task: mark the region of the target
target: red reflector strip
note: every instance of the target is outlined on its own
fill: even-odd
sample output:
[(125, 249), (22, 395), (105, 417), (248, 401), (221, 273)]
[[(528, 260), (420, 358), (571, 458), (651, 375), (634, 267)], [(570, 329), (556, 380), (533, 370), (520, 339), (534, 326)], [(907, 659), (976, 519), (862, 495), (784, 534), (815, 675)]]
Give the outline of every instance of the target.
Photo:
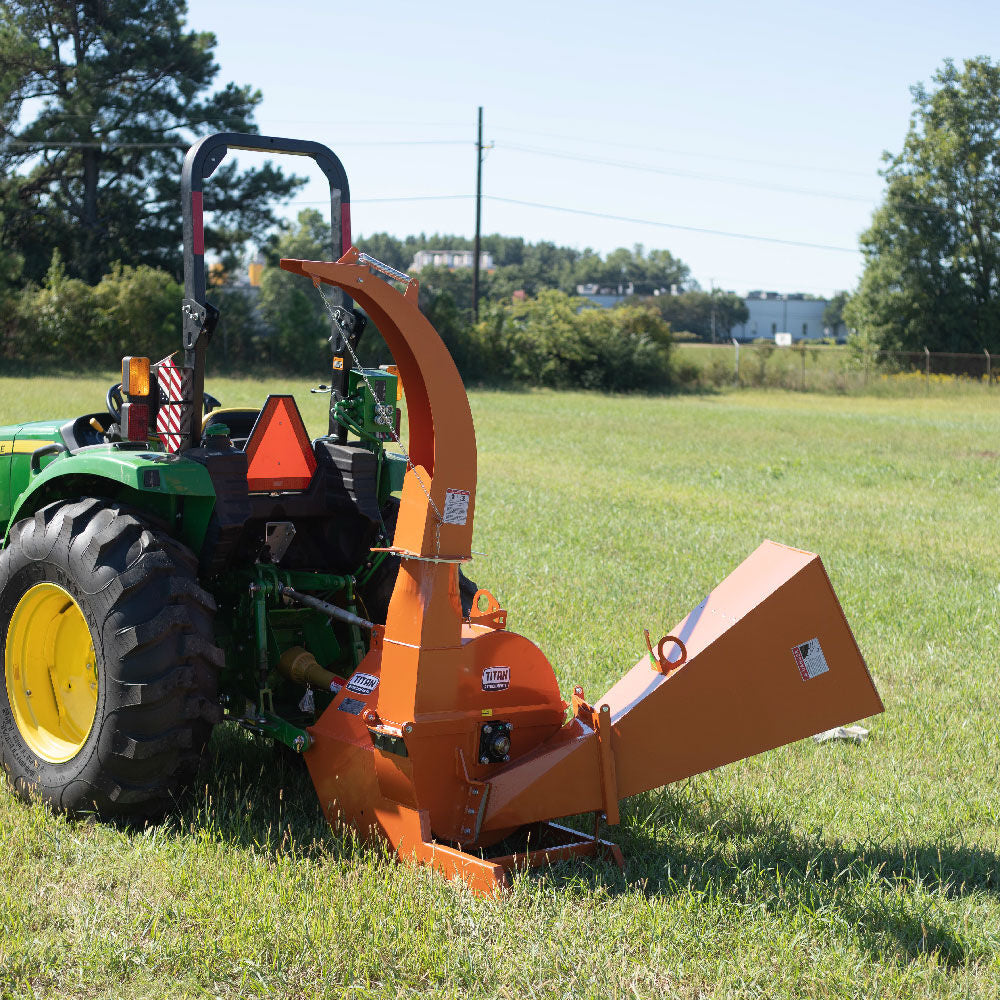
[(350, 203), (342, 203), (341, 208), (341, 241), (341, 254), (345, 254), (351, 246), (351, 218)]
[(144, 441), (148, 439), (149, 408), (147, 404), (127, 403), (121, 407), (121, 425), (124, 436), (130, 441)]

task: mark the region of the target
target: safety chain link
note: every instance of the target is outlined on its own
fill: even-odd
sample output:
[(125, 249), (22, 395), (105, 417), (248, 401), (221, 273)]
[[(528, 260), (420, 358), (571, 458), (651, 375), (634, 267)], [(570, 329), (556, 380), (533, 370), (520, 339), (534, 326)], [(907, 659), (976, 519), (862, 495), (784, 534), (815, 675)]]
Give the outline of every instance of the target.
[[(335, 325), (339, 331), (355, 368), (359, 371), (364, 382), (380, 410), (389, 409), (378, 404), (378, 397), (361, 364), (350, 342), (350, 336), (339, 316), (340, 307), (333, 305), (324, 290), (322, 284), (318, 279), (314, 279), (314, 283)], [(436, 553), (440, 556), (440, 530), (443, 523), (443, 516), (434, 501), (420, 474), (403, 445), (395, 429), (394, 420), (390, 419), (387, 424), (391, 436), (405, 459), (408, 469), (412, 470), (436, 518), (435, 533)]]

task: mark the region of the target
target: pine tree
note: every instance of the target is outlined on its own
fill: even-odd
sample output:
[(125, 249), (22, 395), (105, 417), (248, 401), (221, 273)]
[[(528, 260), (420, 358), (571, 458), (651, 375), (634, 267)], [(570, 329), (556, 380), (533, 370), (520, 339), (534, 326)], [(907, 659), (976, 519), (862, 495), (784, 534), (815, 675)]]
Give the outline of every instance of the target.
[[(259, 90), (231, 83), (212, 91), (219, 68), (213, 58), (214, 34), (185, 30), (186, 4), (181, 0), (90, 0), (86, 2), (0, 0), (0, 203), (5, 207), (0, 229), (3, 247), (14, 248), (24, 261), (23, 276), (39, 280), (46, 273), (54, 248), (59, 250), (69, 273), (93, 284), (117, 261), (127, 265), (149, 264), (179, 275), (181, 238), (179, 179), (184, 150), (199, 136), (219, 131), (257, 132), (253, 114), (262, 97)], [(240, 172), (232, 162), (222, 164), (206, 187), (206, 211), (215, 213), (206, 234), (207, 248), (223, 255), (232, 255), (249, 238), (258, 238), (274, 224), (273, 203), (286, 197), (302, 183), (270, 165)]]

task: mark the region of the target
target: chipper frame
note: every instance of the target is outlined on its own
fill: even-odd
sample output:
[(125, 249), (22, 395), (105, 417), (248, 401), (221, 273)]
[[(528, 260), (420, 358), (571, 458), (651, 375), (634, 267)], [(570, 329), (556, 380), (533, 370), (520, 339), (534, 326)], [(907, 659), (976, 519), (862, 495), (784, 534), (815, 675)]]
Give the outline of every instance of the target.
[(417, 282), (408, 279), (402, 292), (377, 276), (371, 260), (352, 248), (336, 263), (283, 259), (282, 268), (340, 289), (361, 305), (384, 337), (398, 366), (408, 402), (409, 458), (393, 546), (402, 561), (384, 625), (374, 628), (369, 652), (350, 681), (311, 728), (306, 760), (327, 818), (389, 841), (400, 856), (424, 862), (486, 894), (503, 885), (513, 868), (584, 855), (623, 859), (614, 844), (586, 836), (550, 822), (557, 817), (591, 812), (614, 825), (621, 799), (881, 711), (882, 704), (818, 555), (766, 541), (654, 647), (628, 673), (592, 704), (577, 686), (570, 705), (562, 700), (552, 666), (534, 642), (506, 630), (506, 614), (488, 592), (479, 592), (469, 617), (463, 618), (458, 591), (458, 567), (470, 558), (477, 474), (474, 425), (461, 378), (442, 341), (417, 306)]

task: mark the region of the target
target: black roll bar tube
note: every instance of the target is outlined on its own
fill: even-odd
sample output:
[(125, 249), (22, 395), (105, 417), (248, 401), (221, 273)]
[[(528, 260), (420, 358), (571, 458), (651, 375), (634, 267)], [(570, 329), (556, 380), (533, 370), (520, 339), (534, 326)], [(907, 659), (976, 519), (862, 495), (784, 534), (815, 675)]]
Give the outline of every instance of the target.
[[(345, 170), (340, 160), (327, 146), (313, 141), (242, 133), (219, 133), (203, 138), (190, 147), (184, 159), (181, 180), (183, 231), (184, 301), (182, 308), (185, 367), (192, 369), (189, 430), (184, 436), (180, 449), (197, 446), (200, 441), (204, 389), (205, 355), (207, 343), (219, 314), (207, 303), (206, 290), (203, 191), (204, 180), (215, 171), (230, 149), (311, 157), (317, 163), (329, 182), (331, 202), (331, 228), (334, 260), (339, 259), (351, 247), (351, 221), (349, 186)], [(346, 389), (347, 368), (334, 373), (334, 388), (341, 397)], [(340, 289), (332, 288), (329, 293), (335, 304), (349, 310), (351, 303)], [(332, 406), (336, 393), (330, 393)]]

